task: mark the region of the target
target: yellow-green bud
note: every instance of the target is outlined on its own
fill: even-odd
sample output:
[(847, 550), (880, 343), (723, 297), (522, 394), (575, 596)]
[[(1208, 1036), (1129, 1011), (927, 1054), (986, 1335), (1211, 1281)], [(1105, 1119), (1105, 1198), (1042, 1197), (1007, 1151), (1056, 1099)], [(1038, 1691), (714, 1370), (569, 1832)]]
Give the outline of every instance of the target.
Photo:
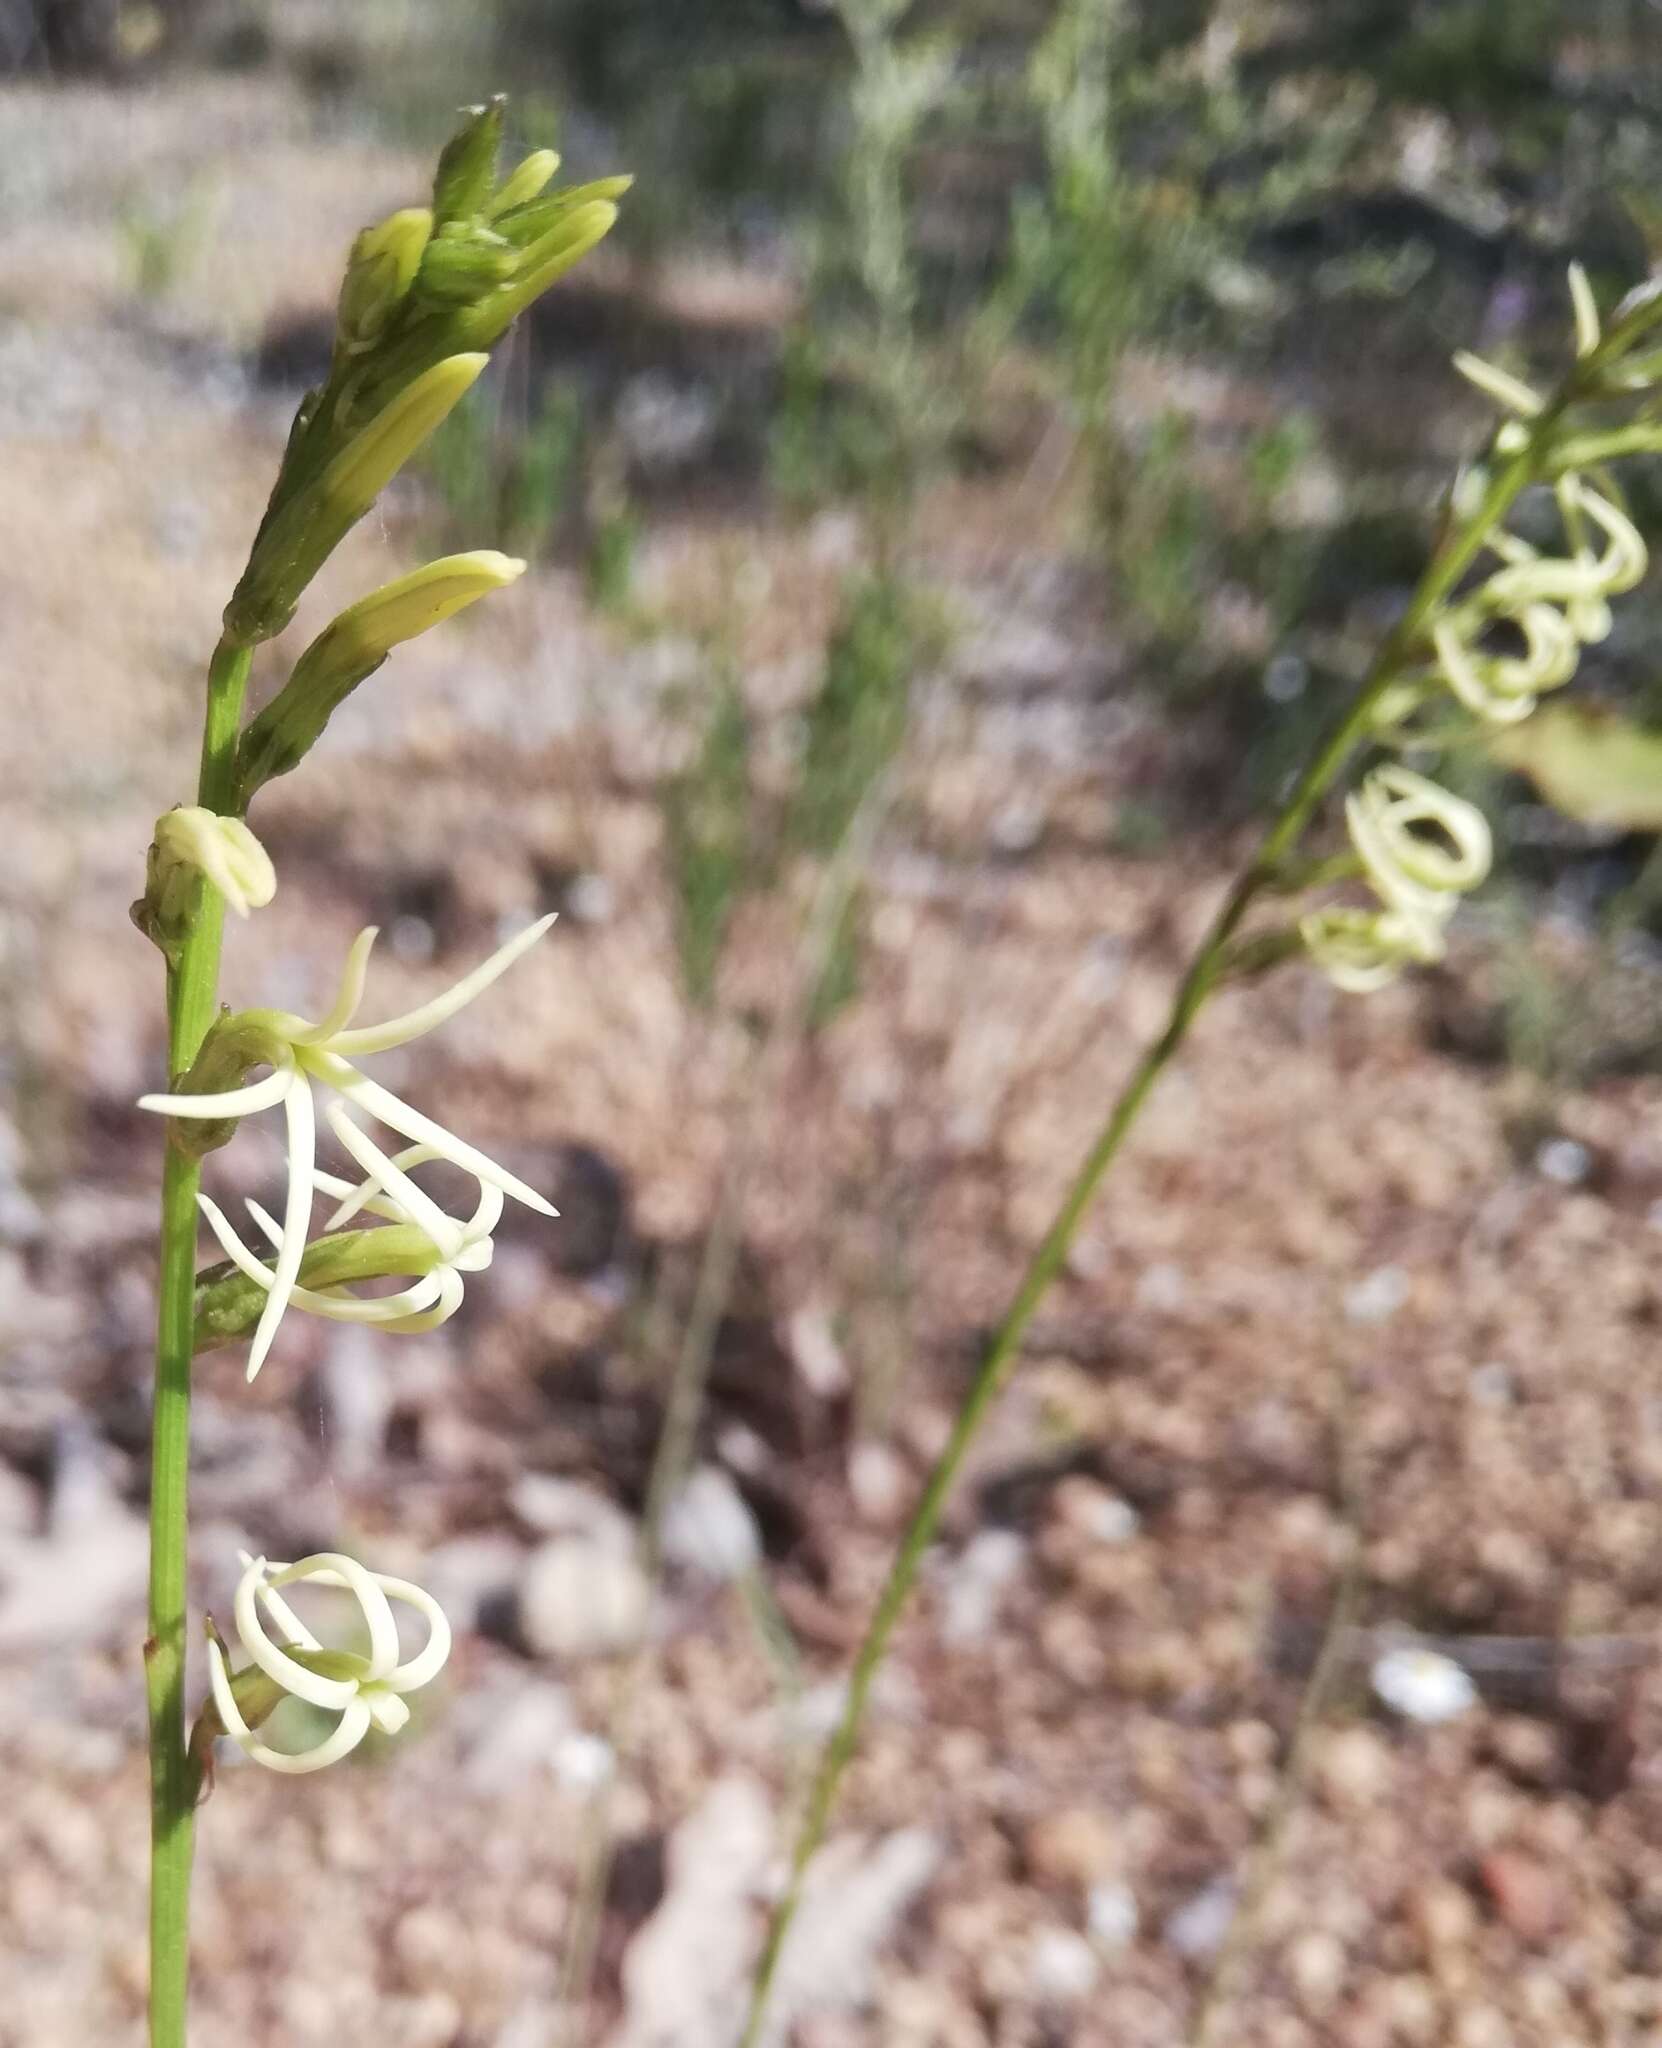
[(596, 201), (616, 201), (630, 189), (634, 181), (632, 176), (619, 174), (531, 199), (493, 216), (491, 225), (506, 241), (526, 250), (580, 207)]
[(442, 558), (373, 592), (340, 614), (303, 653), (285, 687), (245, 731), (238, 752), (238, 797), (244, 807), (263, 783), (291, 769), (319, 738), (335, 708), (385, 661), (392, 647), (417, 636), (524, 573), (525, 563), (487, 549)]
[(372, 346), (403, 299), (415, 277), (432, 229), (432, 214), (426, 207), (400, 210), (358, 234), (351, 252), (339, 296), (337, 327), (341, 347), (351, 354)]
[(534, 198), (543, 191), (558, 169), (561, 160), (557, 152), (550, 149), (540, 149), (528, 154), (498, 188), (486, 212), (486, 218), (493, 220), (501, 213)]
[(243, 918), (272, 901), (276, 888), (276, 875), (268, 855), (241, 818), (222, 817), (200, 805), (171, 809), (158, 820), (148, 855), (146, 894), (131, 906), (132, 920), (172, 959), (186, 932), (199, 878), (204, 878), (217, 888), (229, 909)]
[(301, 593), (345, 533), (367, 512), (383, 488), (432, 433), (482, 372), (488, 357), (472, 351), (447, 357), (410, 382), (344, 447), (313, 481), (298, 490), (262, 528), (248, 565), (224, 616), (227, 633), (246, 644), (269, 638), (287, 624)]
[(437, 167), (433, 192), (433, 213), (436, 224), (477, 219), (489, 205), (496, 183), (496, 165), (503, 132), (505, 100), (499, 96), (484, 106), (468, 110), (468, 118), (443, 149)]
[(521, 255), (500, 235), (482, 226), (456, 226), (443, 230), (430, 241), (421, 260), (417, 290), (426, 297), (446, 303), (470, 303), (512, 278)]
[(617, 218), (617, 206), (604, 200), (575, 207), (551, 232), (525, 250), (513, 281), (466, 310), (458, 319), (459, 330), (478, 347), (489, 347), (519, 314), (606, 236)]

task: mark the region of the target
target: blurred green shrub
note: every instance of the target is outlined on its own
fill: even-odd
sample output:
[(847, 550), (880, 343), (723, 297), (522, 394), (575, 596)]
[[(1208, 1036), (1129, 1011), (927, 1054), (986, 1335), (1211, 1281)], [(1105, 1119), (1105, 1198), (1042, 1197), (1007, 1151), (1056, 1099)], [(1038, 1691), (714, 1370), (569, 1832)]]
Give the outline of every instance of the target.
[(721, 957), (734, 912), (752, 878), (751, 722), (732, 666), (724, 664), (710, 694), (702, 738), (688, 767), (666, 785), (663, 796), (666, 840), (682, 974), (688, 997), (697, 1007), (707, 1007), (713, 998)]

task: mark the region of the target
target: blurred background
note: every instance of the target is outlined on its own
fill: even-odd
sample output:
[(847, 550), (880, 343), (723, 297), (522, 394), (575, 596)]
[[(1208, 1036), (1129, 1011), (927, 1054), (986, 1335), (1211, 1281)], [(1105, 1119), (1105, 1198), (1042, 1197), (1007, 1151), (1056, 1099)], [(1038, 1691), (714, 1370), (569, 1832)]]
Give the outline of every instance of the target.
[[(252, 1391), (233, 1350), (200, 1361), (192, 1549), (199, 1598), (225, 1614), (239, 1546), (281, 1557), (340, 1544), (439, 1593), (460, 1631), (443, 1694), (392, 1754), (297, 1782), (226, 1764), (200, 1836), (196, 2036), (204, 2048), (373, 2036), (395, 2048), (727, 2048), (791, 1819), (879, 1576), (982, 1343), (1233, 863), (1419, 574), (1453, 467), (1488, 422), (1447, 362), (1457, 345), (1551, 376), (1569, 348), (1565, 262), (1578, 254), (1605, 304), (1646, 273), (1662, 228), (1662, 10), (1647, 0), (291, 0), (0, 0), (0, 1756), (0, 2045), (139, 2041), (146, 1811), (139, 1667), (158, 1129), (131, 1106), (164, 1072), (159, 964), (126, 920), (154, 816), (193, 791), (203, 669), (301, 391), (326, 368), (339, 266), (358, 226), (422, 195), (457, 105), (508, 89), (517, 144), (558, 143), (571, 176), (637, 173), (618, 233), (545, 301), (256, 666), (262, 696), (335, 606), (440, 550), (498, 543), (533, 563), (513, 595), (401, 651), (255, 815), (283, 886), (227, 953), (229, 1000), (315, 1007), (360, 925), (382, 927), (369, 1014), (419, 1001), (545, 908), (554, 935), (452, 1028), (377, 1071), (551, 1191), (559, 1224), (512, 1212), (460, 1318), (418, 1344), (291, 1318)], [(782, 1978), (775, 2042), (1518, 2048), (1655, 2041), (1662, 1954), (1662, 1383), (1661, 673), (1656, 593), (1636, 593), (1569, 698), (1450, 774), (1495, 820), (1499, 868), (1441, 969), (1359, 1004), (1298, 967), (1214, 1005), (1091, 1221), (930, 1559)], [(1474, 1687), (1383, 1688), (1372, 1677), (1400, 1630), (1426, 1635)], [(248, 1127), (208, 1168), (224, 1199), (280, 1184), (276, 1134)], [(1662, 489), (1632, 471), (1637, 517), (1655, 531)]]

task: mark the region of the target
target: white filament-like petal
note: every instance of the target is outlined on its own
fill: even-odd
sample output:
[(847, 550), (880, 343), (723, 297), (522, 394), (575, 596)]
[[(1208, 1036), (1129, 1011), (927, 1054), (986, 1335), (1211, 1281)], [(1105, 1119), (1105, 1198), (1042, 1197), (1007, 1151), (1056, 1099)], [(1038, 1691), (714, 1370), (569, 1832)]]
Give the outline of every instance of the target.
[(245, 1572), (258, 1570), (257, 1592), (271, 1618), (283, 1632), (288, 1646), (317, 1651), (322, 1646), (300, 1619), (270, 1584), (266, 1576), (269, 1564), (257, 1565), (255, 1558), (248, 1551), (238, 1551), (239, 1560)]
[(265, 1631), (258, 1607), (258, 1594), (266, 1579), (265, 1561), (257, 1560), (255, 1566), (243, 1574), (235, 1594), (234, 1609), (238, 1635), (254, 1663), (287, 1691), (315, 1706), (328, 1710), (342, 1710), (356, 1698), (356, 1681), (329, 1679), (306, 1669), (270, 1640)]
[(218, 1119), (244, 1116), (260, 1112), (284, 1100), (296, 1078), (292, 1064), (285, 1062), (263, 1081), (211, 1094), (147, 1094), (138, 1098), (137, 1106), (147, 1111), (180, 1118)]
[(364, 1702), (377, 1729), (385, 1735), (396, 1735), (407, 1725), (411, 1717), (410, 1710), (403, 1700), (382, 1689), (376, 1689), (363, 1694)]
[(288, 1178), (283, 1225), (283, 1242), (278, 1251), (269, 1290), (251, 1345), (246, 1370), (247, 1381), (252, 1383), (268, 1353), (297, 1281), (304, 1250), (313, 1197), (311, 1177), (315, 1150), (315, 1122), (310, 1089), (303, 1082), (290, 1089), (284, 1100), (288, 1142)]
[(332, 1088), (405, 1137), (429, 1145), (436, 1156), (463, 1168), (481, 1182), (492, 1184), (538, 1212), (553, 1218), (559, 1213), (542, 1195), (492, 1160), (401, 1101), (389, 1091), (340, 1059), (325, 1053), (308, 1052), (306, 1065)]
[(358, 1601), (370, 1639), (369, 1667), (360, 1683), (382, 1682), (398, 1664), (399, 1646), (396, 1624), (377, 1577), (345, 1553), (316, 1553), (292, 1563), (269, 1565), (270, 1582), (275, 1588), (307, 1581), (347, 1591)]
[(1329, 907), (1308, 914), (1300, 921), (1300, 933), (1311, 956), (1338, 988), (1349, 993), (1372, 993), (1396, 980), (1406, 962), (1405, 954), (1389, 946), (1379, 933), (1379, 913), (1341, 907)]
[(362, 1001), (366, 984), (369, 957), (378, 934), (378, 927), (370, 926), (361, 930), (350, 947), (334, 1001), (321, 1020), (293, 1034), (295, 1043), (320, 1044), (330, 1040), (349, 1025)]
[(419, 1689), (431, 1681), (447, 1662), (452, 1646), (452, 1633), (448, 1619), (439, 1605), (426, 1591), (411, 1582), (379, 1573), (378, 1584), (389, 1599), (401, 1601), (415, 1608), (429, 1626), (428, 1642), (413, 1658), (395, 1667), (381, 1682), (392, 1692), (405, 1693)]
[(385, 1318), (384, 1326), (390, 1334), (418, 1334), (438, 1327), (449, 1320), (461, 1307), (464, 1299), (464, 1285), (456, 1266), (447, 1265), (436, 1269), (431, 1278), (434, 1284), (431, 1305), (411, 1303), (407, 1312)]
[(415, 1009), (378, 1025), (349, 1030), (338, 1029), (322, 1035), (316, 1042), (327, 1043), (327, 1049), (347, 1058), (390, 1050), (438, 1027), (473, 1001), (545, 934), (556, 920), (556, 913), (547, 915), (518, 934), (448, 990)]
[(452, 1219), (413, 1180), (356, 1125), (339, 1103), (330, 1105), (327, 1115), (331, 1129), (359, 1166), (404, 1208), (411, 1221), (424, 1231), (448, 1260), (460, 1250), (464, 1241), (463, 1227)]

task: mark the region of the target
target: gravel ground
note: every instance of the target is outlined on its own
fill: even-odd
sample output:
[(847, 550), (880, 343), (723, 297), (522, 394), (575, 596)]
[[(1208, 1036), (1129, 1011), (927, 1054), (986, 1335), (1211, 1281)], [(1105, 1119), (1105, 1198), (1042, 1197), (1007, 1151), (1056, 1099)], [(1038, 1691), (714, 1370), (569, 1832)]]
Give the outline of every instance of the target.
[[(1147, 859), (1116, 850), (1133, 807), (1187, 764), (1189, 740), (1130, 696), (1055, 544), (992, 484), (929, 515), (936, 571), (959, 633), (923, 696), (927, 736), (869, 877), (872, 943), (860, 995), (823, 1034), (758, 1061), (744, 1021), (788, 1010), (808, 876), (744, 911), (713, 1019), (680, 998), (654, 781), (682, 744), (675, 709), (742, 558), (741, 666), (757, 714), (783, 728), (805, 692), (852, 542), (834, 516), (796, 532), (677, 516), (651, 533), (641, 589), (667, 627), (631, 632), (591, 615), (567, 572), (540, 569), (492, 616), (409, 648), (258, 819), (285, 886), (227, 959), (233, 1001), (314, 1002), (359, 924), (386, 929), (372, 1001), (401, 1008), (541, 906), (564, 910), (553, 939), (391, 1078), (556, 1189), (562, 1223), (510, 1229), (461, 1321), (417, 1347), (292, 1322), (253, 1391), (228, 1353), (200, 1369), (194, 1562), (200, 1599), (225, 1612), (239, 1543), (277, 1555), (338, 1540), (439, 1590), (461, 1626), (444, 1693), (397, 1746), (323, 1779), (279, 1780), (227, 1761), (200, 1832), (197, 2041), (302, 2046), (363, 2032), (405, 2048), (539, 2048), (563, 2040), (587, 1859), (603, 1822), (617, 1843), (587, 1983), (588, 2036), (638, 2048), (722, 2048), (807, 1764), (890, 1546), (985, 1333), (1228, 873), (1232, 848), (1198, 833)], [(1174, 2043), (1221, 1982), (1210, 2038), (1252, 2048), (1620, 2048), (1656, 2040), (1662, 1941), (1662, 1686), (1651, 1659), (1662, 1597), (1661, 1096), (1654, 1078), (1616, 1078), (1563, 1102), (1544, 1144), (1508, 1072), (1432, 1050), (1446, 1004), (1482, 1000), (1473, 941), (1443, 979), (1348, 1004), (1297, 972), (1218, 1001), (1161, 1094), (1040, 1320), (905, 1626), (783, 1984), (802, 2044)], [(0, 132), (31, 183), (0, 218), (0, 671), (10, 737), (1, 767), (0, 990), (9, 1101), (0, 1129), (0, 1511), (0, 2048), (138, 2041), (143, 2001), (142, 1483), (156, 1133), (128, 1105), (160, 1072), (159, 976), (125, 916), (155, 812), (185, 794), (201, 660), (270, 475), (284, 408), (245, 368), (266, 321), (321, 305), (348, 232), (421, 182), (412, 159), (313, 125), (278, 85), (198, 79), (143, 95), (8, 92)], [(737, 1271), (665, 1583), (643, 1602), (630, 1551), (666, 1379), (723, 1179), (741, 1158)], [(217, 255), (157, 306), (131, 298), (116, 225), (121, 196), (213, 160)], [(1369, 1691), (1369, 1666), (1397, 1629), (1435, 1636), (1478, 1683), (1471, 1710), (1436, 1727), (1391, 1715)], [(414, 557), (424, 513), (408, 495), (351, 543), (307, 617)], [(271, 1180), (276, 1152), (250, 1132), (210, 1170), (234, 1194)], [(1343, 1601), (1322, 1690), (1293, 1745), (1321, 1643)]]

